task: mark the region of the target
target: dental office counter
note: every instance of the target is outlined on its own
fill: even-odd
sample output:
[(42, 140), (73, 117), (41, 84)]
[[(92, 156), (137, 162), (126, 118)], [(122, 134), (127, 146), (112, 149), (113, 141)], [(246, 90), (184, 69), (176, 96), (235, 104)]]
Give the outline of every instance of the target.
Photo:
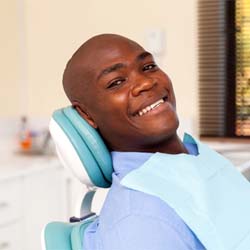
[(240, 172), (242, 172), (247, 179), (250, 180), (250, 139), (223, 138), (217, 139), (219, 138), (203, 138), (200, 140), (204, 143), (205, 143), (218, 152), (223, 155), (231, 161), (236, 167)]
[(50, 221), (60, 220), (61, 221), (67, 221), (69, 217), (73, 215), (72, 207), (76, 202), (73, 196), (74, 185), (78, 185), (78, 190), (84, 191), (80, 184), (70, 175), (64, 170), (56, 156), (35, 156), (16, 154), (1, 155), (0, 164), (0, 250), (37, 250), (41, 249), (41, 242), (40, 237), (43, 226)]

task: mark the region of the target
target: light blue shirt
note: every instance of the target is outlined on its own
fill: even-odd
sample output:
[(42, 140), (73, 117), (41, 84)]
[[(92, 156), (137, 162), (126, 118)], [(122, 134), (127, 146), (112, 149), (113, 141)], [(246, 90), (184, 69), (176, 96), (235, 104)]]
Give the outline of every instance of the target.
[[(89, 225), (84, 234), (83, 240), (84, 250), (203, 250), (205, 249), (194, 233), (189, 228), (180, 217), (176, 214), (174, 210), (163, 201), (156, 197), (124, 187), (120, 183), (122, 178), (131, 171), (141, 166), (153, 154), (149, 153), (125, 152), (112, 152), (113, 165), (114, 169), (112, 185), (108, 193), (99, 217), (93, 223)], [(190, 154), (197, 154), (197, 146), (193, 144), (184, 144)]]

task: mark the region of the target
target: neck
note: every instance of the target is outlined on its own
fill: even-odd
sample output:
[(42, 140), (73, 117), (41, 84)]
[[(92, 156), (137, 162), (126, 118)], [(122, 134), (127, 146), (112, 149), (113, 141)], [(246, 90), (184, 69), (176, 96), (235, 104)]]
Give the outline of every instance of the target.
[(153, 153), (157, 152), (164, 153), (173, 154), (188, 153), (184, 145), (176, 133), (175, 134), (170, 136), (159, 142), (159, 141), (149, 144), (148, 143), (141, 145), (140, 143), (132, 145), (126, 145), (126, 147), (111, 147), (113, 151), (114, 149), (115, 151), (138, 152), (149, 152)]
[(151, 148), (149, 152), (158, 152), (162, 153), (173, 154), (188, 153), (188, 152), (180, 138), (179, 138), (177, 134), (174, 134), (174, 135), (164, 140), (163, 142), (159, 143), (158, 143)]

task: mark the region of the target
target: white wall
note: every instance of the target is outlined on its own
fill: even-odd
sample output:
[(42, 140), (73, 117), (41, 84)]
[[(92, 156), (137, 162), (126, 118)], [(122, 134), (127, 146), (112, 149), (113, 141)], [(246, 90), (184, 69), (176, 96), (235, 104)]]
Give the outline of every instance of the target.
[(145, 0), (138, 1), (96, 0), (91, 1), (77, 0), (70, 1), (66, 0), (2, 0), (0, 4), (0, 25), (4, 28), (0, 41), (1, 55), (5, 55), (0, 60), (1, 71), (0, 76), (1, 97), (0, 102), (0, 115), (11, 116), (25, 112), (31, 116), (49, 116), (54, 109), (69, 104), (62, 90), (61, 81), (62, 73), (66, 62), (74, 51), (81, 45), (83, 41), (96, 34), (109, 32), (118, 33), (133, 39), (145, 46), (145, 31), (149, 28), (159, 28), (165, 30), (166, 36), (166, 52), (162, 62), (163, 68), (170, 76), (174, 85), (177, 98), (178, 112), (181, 117), (196, 119), (198, 112), (197, 89), (197, 29), (196, 10), (197, 0), (182, 1), (164, 0), (157, 0), (153, 1)]
[(10, 115), (17, 114), (19, 105), (19, 95), (20, 87), (18, 79), (19, 79), (19, 57), (20, 59), (19, 50), (19, 39), (17, 25), (18, 27), (18, 13), (17, 6), (15, 1), (10, 1), (4, 0), (0, 2), (0, 115), (6, 114)]

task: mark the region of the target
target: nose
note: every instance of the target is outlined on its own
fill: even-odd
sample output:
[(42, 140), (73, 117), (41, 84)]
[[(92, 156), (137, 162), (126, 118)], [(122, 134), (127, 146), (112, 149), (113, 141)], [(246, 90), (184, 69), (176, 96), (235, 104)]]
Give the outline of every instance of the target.
[(147, 91), (153, 88), (156, 84), (157, 83), (156, 80), (150, 77), (140, 76), (142, 77), (136, 77), (138, 78), (134, 79), (134, 83), (131, 91), (133, 96), (137, 96), (141, 94), (142, 92)]

